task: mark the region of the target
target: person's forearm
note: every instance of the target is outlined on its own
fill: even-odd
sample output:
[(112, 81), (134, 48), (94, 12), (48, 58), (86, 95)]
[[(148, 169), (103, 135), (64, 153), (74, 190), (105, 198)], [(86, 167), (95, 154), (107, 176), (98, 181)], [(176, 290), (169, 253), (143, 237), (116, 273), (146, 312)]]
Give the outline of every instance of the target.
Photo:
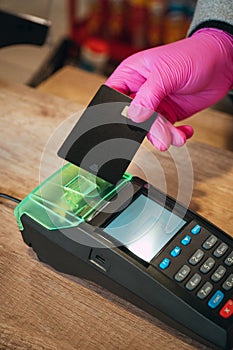
[(221, 29), (233, 35), (233, 0), (198, 0), (193, 19), (191, 23), (190, 27), (188, 31), (188, 36), (192, 35), (196, 31), (201, 28), (206, 28), (208, 27)]

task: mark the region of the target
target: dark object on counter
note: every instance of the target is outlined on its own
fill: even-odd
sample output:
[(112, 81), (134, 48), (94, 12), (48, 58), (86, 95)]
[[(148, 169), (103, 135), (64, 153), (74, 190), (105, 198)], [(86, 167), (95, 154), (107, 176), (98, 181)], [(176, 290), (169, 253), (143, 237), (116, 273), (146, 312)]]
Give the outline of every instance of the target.
[(46, 39), (47, 35), (50, 25), (50, 21), (41, 18), (26, 14), (19, 14), (7, 12), (0, 10), (0, 48), (12, 45), (19, 44), (24, 44), (43, 45)]
[(47, 58), (41, 65), (27, 84), (28, 86), (32, 87), (36, 87), (45, 80), (47, 79), (58, 70), (65, 66), (69, 64), (71, 65), (75, 65), (77, 58), (79, 54), (79, 49), (73, 41), (65, 38), (60, 42), (58, 44), (55, 48)]

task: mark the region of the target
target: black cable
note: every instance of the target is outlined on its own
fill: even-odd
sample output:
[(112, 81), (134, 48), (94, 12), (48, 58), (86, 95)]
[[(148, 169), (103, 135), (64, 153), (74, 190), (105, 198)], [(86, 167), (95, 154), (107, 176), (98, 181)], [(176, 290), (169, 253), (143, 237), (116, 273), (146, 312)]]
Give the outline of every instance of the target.
[(10, 200), (14, 202), (19, 203), (21, 202), (21, 200), (15, 197), (2, 193), (0, 193), (0, 197), (4, 198), (8, 200)]

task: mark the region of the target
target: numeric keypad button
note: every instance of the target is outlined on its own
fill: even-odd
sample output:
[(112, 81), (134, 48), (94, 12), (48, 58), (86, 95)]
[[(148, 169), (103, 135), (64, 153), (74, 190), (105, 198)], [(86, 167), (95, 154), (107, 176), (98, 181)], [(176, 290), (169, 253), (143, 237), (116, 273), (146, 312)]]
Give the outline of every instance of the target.
[(199, 284), (200, 283), (202, 278), (201, 277), (199, 274), (195, 273), (190, 280), (186, 283), (185, 287), (190, 291), (194, 290)]
[(198, 298), (202, 300), (206, 298), (211, 292), (213, 290), (213, 286), (210, 282), (206, 282), (201, 288), (198, 292), (197, 295)]
[(213, 255), (218, 258), (222, 257), (226, 252), (228, 248), (228, 245), (226, 243), (222, 242), (217, 248), (214, 252)]
[(191, 270), (189, 266), (185, 265), (184, 264), (176, 274), (174, 277), (177, 282), (182, 282), (189, 274)]
[(215, 282), (217, 282), (223, 278), (226, 272), (226, 268), (223, 266), (221, 264), (213, 274), (211, 277), (211, 279)]
[(200, 270), (203, 274), (207, 274), (214, 266), (215, 264), (215, 260), (213, 258), (209, 257), (203, 264), (200, 268)]
[(233, 285), (233, 274), (231, 274), (225, 281), (222, 286), (224, 290), (228, 291), (232, 289)]
[(233, 251), (231, 251), (231, 252), (227, 257), (224, 262), (226, 265), (230, 267), (231, 266), (233, 266)]
[(194, 266), (198, 264), (200, 262), (204, 255), (204, 252), (200, 249), (199, 249), (190, 257), (189, 262), (190, 264)]
[(216, 244), (217, 240), (218, 240), (216, 236), (212, 235), (210, 236), (209, 236), (205, 242), (204, 242), (202, 246), (205, 250), (209, 250)]

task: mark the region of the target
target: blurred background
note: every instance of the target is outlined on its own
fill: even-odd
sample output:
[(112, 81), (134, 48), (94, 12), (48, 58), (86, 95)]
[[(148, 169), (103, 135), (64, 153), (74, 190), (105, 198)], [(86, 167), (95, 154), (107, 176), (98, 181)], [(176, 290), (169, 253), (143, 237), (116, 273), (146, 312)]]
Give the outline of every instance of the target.
[[(195, 9), (196, 0), (38, 0), (0, 0), (0, 79), (5, 79), (35, 87), (39, 85), (64, 66), (74, 66), (87, 71), (109, 76), (119, 63), (128, 56), (140, 50), (176, 41), (185, 37)], [(233, 114), (232, 102), (233, 96), (231, 91), (229, 95), (213, 107)]]
[[(29, 1), (21, 0), (0, 0), (0, 11), (2, 11), (4, 15), (7, 13), (18, 16), (22, 14), (26, 14), (31, 15), (51, 21), (51, 25), (47, 36), (43, 45), (42, 46), (23, 44), (24, 35), (21, 36), (22, 40), (22, 44), (1, 47), (0, 52), (0, 78), (11, 80), (22, 83), (27, 83), (42, 66), (55, 49), (58, 42), (68, 35), (68, 27), (67, 4), (67, 0), (42, 0), (38, 1), (34, 0)], [(0, 25), (2, 34), (7, 38), (10, 27), (1, 21)], [(15, 28), (14, 26), (15, 36), (17, 33), (17, 22)], [(2, 45), (0, 39), (0, 45)]]
[[(27, 14), (51, 21), (51, 26), (43, 46), (25, 45), (24, 40), (25, 32), (22, 36), (22, 44), (2, 47), (0, 51), (0, 77), (35, 86), (64, 65), (73, 65), (89, 71), (94, 71), (108, 76), (118, 64), (126, 57), (139, 50), (174, 41), (185, 37), (189, 25), (195, 8), (196, 0), (63, 0), (47, 0), (33, 1), (0, 0), (0, 10), (16, 15)], [(2, 28), (6, 37), (10, 28)]]

